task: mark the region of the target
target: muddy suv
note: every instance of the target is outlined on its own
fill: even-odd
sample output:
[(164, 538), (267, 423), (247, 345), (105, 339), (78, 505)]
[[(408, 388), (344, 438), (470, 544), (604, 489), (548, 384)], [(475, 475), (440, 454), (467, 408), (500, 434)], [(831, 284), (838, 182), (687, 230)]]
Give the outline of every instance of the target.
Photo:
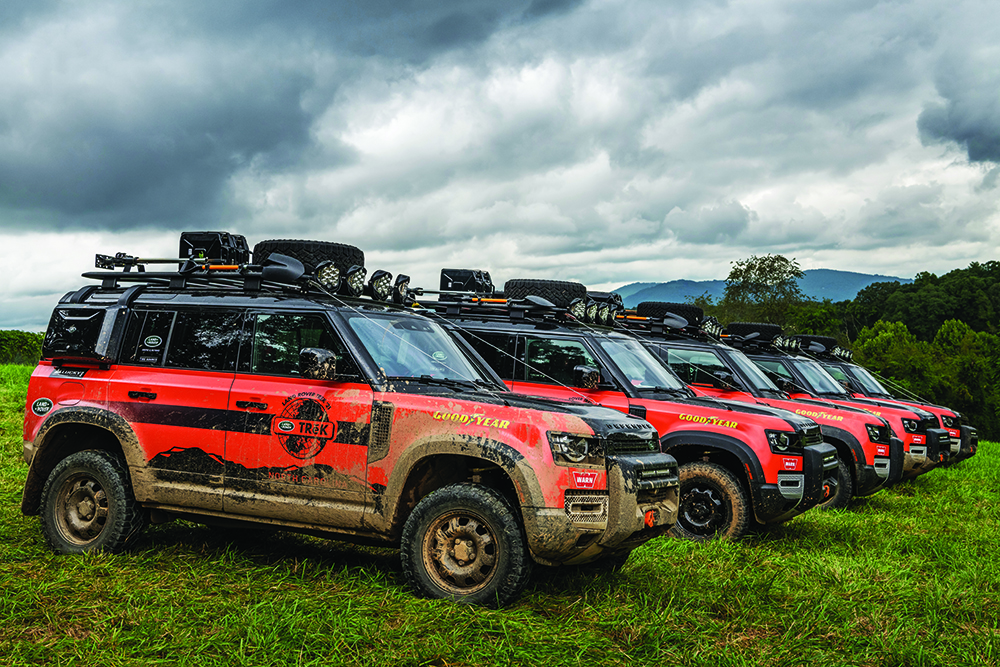
[(853, 362), (853, 352), (837, 345), (836, 340), (830, 337), (807, 335), (793, 336), (800, 341), (802, 354), (818, 361), (826, 371), (856, 398), (866, 398), (892, 402), (925, 410), (937, 417), (942, 428), (947, 431), (949, 438), (939, 443), (948, 448), (948, 455), (943, 459), (945, 463), (953, 464), (974, 456), (978, 447), (978, 434), (975, 428), (965, 423), (963, 415), (951, 409), (930, 403), (911, 394), (903, 398), (889, 391), (869, 370)]
[(506, 282), (503, 294), (449, 295), (447, 300), (435, 302), (420, 300), (456, 328), (516, 393), (611, 407), (649, 420), (657, 429), (663, 451), (672, 454), (680, 464), (681, 509), (673, 534), (689, 539), (738, 538), (754, 525), (783, 522), (813, 507), (831, 493), (836, 483), (836, 451), (823, 441), (818, 425), (809, 418), (773, 408), (697, 397), (632, 336), (609, 325), (614, 323), (613, 312), (621, 305), (610, 294), (588, 293), (582, 284), (561, 281), (513, 280)]
[[(618, 563), (635, 547), (664, 532), (676, 521), (678, 492), (677, 461), (660, 452), (655, 430), (644, 420), (592, 405), (572, 405), (512, 395), (469, 346), (433, 321), (409, 308), (408, 278), (376, 271), (366, 283), (362, 253), (354, 247), (314, 242), (279, 241), (257, 244), (252, 265), (242, 251), (216, 242), (188, 254), (185, 262), (99, 256), (100, 271), (83, 274), (101, 282), (65, 295), (54, 310), (44, 341), (43, 357), (30, 380), (24, 426), (24, 458), (30, 465), (21, 504), (24, 514), (39, 515), (47, 542), (59, 553), (120, 550), (147, 525), (182, 518), (208, 523), (245, 523), (399, 547), (405, 576), (420, 594), (475, 603), (501, 604), (514, 598), (526, 583), (532, 564), (571, 565), (595, 561)], [(180, 269), (152, 272), (150, 264), (170, 261)]]

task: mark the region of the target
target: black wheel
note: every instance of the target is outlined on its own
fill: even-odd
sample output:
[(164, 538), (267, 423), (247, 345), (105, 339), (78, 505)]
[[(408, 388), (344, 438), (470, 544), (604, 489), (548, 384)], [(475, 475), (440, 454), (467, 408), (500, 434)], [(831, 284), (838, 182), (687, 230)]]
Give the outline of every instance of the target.
[(41, 514), (43, 532), (50, 547), (57, 553), (80, 553), (92, 551), (118, 552), (146, 526), (146, 513), (135, 501), (126, 465), (117, 455), (101, 450), (85, 450), (68, 456), (57, 464), (50, 474), (43, 488)]
[(558, 307), (566, 309), (575, 298), (586, 298), (587, 290), (583, 284), (569, 281), (542, 280), (532, 279), (512, 279), (505, 283), (503, 292), (508, 300), (519, 299), (529, 296), (535, 296), (543, 298), (551, 302)]
[(265, 240), (256, 244), (253, 250), (253, 260), (254, 264), (260, 264), (273, 253), (283, 254), (295, 258), (302, 262), (307, 272), (313, 272), (317, 265), (325, 261), (333, 261), (343, 273), (352, 266), (364, 266), (364, 254), (362, 250), (352, 245), (329, 242), (309, 240)]
[(783, 330), (780, 326), (768, 323), (742, 322), (733, 322), (726, 326), (726, 331), (737, 336), (744, 336), (753, 333), (758, 333), (761, 340), (769, 341), (782, 334)]
[(669, 312), (688, 321), (689, 325), (697, 326), (701, 324), (704, 316), (703, 308), (690, 304), (648, 301), (638, 304), (636, 311), (637, 316), (644, 317), (661, 318)]
[(751, 508), (743, 488), (735, 477), (725, 468), (717, 464), (704, 462), (682, 464), (679, 469), (680, 487), (680, 501), (678, 521), (671, 529), (672, 535), (695, 541), (703, 541), (715, 539), (737, 539), (745, 535), (750, 524)]
[(838, 454), (837, 457), (838, 466), (837, 471), (837, 485), (830, 497), (817, 505), (819, 509), (827, 510), (832, 509), (840, 509), (845, 507), (849, 504), (853, 497), (853, 481), (851, 469)]
[(476, 484), (462, 483), (444, 487), (433, 492), (419, 502), (404, 525), (401, 543), (401, 559), (404, 572), (411, 586), (419, 593), (429, 597), (490, 606), (500, 606), (515, 598), (524, 588), (530, 576), (532, 561), (527, 549), (520, 523), (505, 499), (496, 491)]

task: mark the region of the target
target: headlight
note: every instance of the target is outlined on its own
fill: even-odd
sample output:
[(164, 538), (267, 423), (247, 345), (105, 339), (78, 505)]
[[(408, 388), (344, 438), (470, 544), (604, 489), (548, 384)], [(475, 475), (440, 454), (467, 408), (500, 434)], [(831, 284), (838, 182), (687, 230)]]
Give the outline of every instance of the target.
[(866, 427), (870, 441), (877, 443), (885, 443), (889, 442), (888, 428), (884, 425), (866, 424)]
[(554, 462), (559, 465), (597, 464), (604, 464), (597, 443), (590, 437), (558, 432), (548, 432), (547, 436), (551, 447)]
[(904, 430), (908, 433), (917, 433), (919, 426), (919, 422), (915, 420), (903, 418), (902, 422)]
[(800, 449), (796, 446), (797, 438), (795, 433), (791, 433), (779, 431), (766, 431), (767, 436), (770, 448), (773, 453), (787, 453), (794, 449)]
[(960, 420), (957, 416), (942, 415), (941, 420), (945, 428), (949, 428), (956, 429), (960, 428)]

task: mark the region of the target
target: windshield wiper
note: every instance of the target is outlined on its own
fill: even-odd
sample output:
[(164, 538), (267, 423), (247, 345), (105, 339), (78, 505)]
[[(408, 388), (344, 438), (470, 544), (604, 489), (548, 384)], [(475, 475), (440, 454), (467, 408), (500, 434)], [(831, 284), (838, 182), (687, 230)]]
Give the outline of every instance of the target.
[(673, 395), (683, 395), (687, 396), (691, 394), (689, 392), (686, 388), (678, 387), (652, 386), (642, 386), (634, 388), (638, 393), (651, 392), (661, 392)]
[(422, 375), (418, 376), (388, 376), (389, 381), (396, 381), (411, 382), (430, 385), (447, 387), (456, 391), (467, 390), (477, 390), (481, 388), (492, 388), (492, 386), (481, 380), (465, 380), (449, 378), (438, 378), (428, 375)]

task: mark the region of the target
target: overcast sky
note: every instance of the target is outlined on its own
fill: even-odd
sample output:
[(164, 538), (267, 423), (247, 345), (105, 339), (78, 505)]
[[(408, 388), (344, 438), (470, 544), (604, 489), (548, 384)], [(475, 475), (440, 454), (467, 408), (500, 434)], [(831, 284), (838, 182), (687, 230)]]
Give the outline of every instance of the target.
[(245, 234), (251, 245), (267, 238), (311, 238), (355, 244), (365, 250), (367, 267), (411, 274), (415, 284), (435, 287), (441, 266), (489, 269), (498, 285), (515, 276), (576, 280), (602, 290), (637, 281), (725, 279), (733, 260), (779, 252), (810, 268), (830, 268), (909, 277), (922, 270), (939, 273), (1000, 257), (1000, 4), (994, 0), (742, 0), (524, 0), (410, 1), (36, 0), (0, 4), (0, 328), (43, 329), (57, 296), (81, 285), (96, 252), (176, 257), (179, 230), (220, 229)]

